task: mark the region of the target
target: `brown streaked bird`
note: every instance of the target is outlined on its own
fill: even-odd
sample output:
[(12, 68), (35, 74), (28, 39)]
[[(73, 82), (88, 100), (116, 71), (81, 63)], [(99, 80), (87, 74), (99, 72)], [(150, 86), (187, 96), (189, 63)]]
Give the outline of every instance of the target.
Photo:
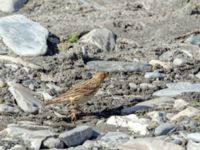
[(66, 103), (72, 105), (70, 106), (74, 106), (71, 111), (71, 119), (75, 124), (76, 118), (76, 109), (77, 105), (84, 103), (90, 100), (90, 98), (94, 96), (100, 87), (102, 82), (103, 82), (108, 75), (108, 73), (106, 72), (98, 72), (93, 76), (94, 77), (90, 79), (72, 86), (72, 88), (59, 96), (56, 98), (52, 100), (45, 103), (45, 107), (47, 105), (59, 103)]

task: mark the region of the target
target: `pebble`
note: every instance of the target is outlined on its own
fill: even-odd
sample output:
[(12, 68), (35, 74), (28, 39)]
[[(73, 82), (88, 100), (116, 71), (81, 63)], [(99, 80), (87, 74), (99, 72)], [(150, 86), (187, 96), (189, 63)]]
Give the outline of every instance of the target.
[(115, 34), (111, 31), (105, 28), (96, 28), (98, 29), (94, 29), (87, 34), (83, 36), (80, 40), (80, 41), (84, 43), (88, 43), (94, 45), (95, 45), (99, 48), (103, 50), (109, 51), (114, 50), (116, 42), (116, 38)]
[(87, 63), (87, 68), (93, 70), (99, 71), (114, 72), (118, 71), (119, 72), (145, 72), (150, 71), (152, 67), (151, 66), (151, 65), (140, 62), (131, 62), (115, 61), (91, 61)]
[(42, 145), (42, 146), (45, 150), (45, 148), (51, 149), (49, 148), (54, 148), (61, 149), (65, 147), (64, 143), (59, 139), (57, 138), (52, 137), (45, 139)]
[(129, 114), (131, 115), (123, 116), (112, 116), (107, 119), (106, 123), (110, 125), (113, 125), (119, 127), (126, 127), (130, 130), (137, 134), (141, 135), (145, 135), (149, 134), (147, 127), (149, 126), (149, 120), (145, 118), (138, 118), (138, 116), (134, 114)]
[(0, 88), (2, 88), (6, 86), (7, 85), (4, 81), (0, 80)]
[(134, 83), (129, 83), (129, 87), (132, 89), (137, 89), (137, 85)]
[(0, 37), (2, 37), (4, 42), (12, 51), (18, 55), (23, 56), (33, 56), (44, 55), (47, 51), (47, 46), (46, 42), (48, 35), (48, 30), (40, 25), (39, 23), (31, 21), (24, 16), (22, 15), (10, 15), (12, 16), (8, 16), (0, 18)]
[(1, 3), (0, 7), (0, 11), (5, 12), (9, 12), (9, 13), (19, 10), (22, 6), (23, 8), (23, 5), (28, 1), (26, 0), (5, 0), (7, 1), (3, 0), (0, 0), (0, 5)]
[(92, 138), (94, 132), (92, 128), (88, 126), (81, 126), (77, 127), (69, 131), (66, 131), (62, 133), (59, 135), (59, 139), (65, 143), (68, 147), (77, 146), (81, 144), (85, 141), (90, 139), (91, 138)]
[(42, 104), (39, 99), (35, 98), (28, 89), (17, 83), (12, 82), (8, 82), (9, 88), (9, 90), (14, 97), (16, 101), (18, 106), (25, 112), (34, 113), (38, 113), (39, 109), (42, 108)]
[(167, 89), (163, 89), (155, 92), (152, 94), (155, 96), (169, 96), (173, 97), (181, 94), (187, 92), (200, 92), (200, 84), (198, 83), (193, 84), (189, 82), (178, 82), (180, 83), (175, 83), (167, 84), (168, 89), (167, 87)]
[(171, 143), (161, 140), (160, 140), (153, 138), (138, 138), (140, 139), (136, 139), (130, 140), (127, 142), (118, 146), (119, 149), (124, 150), (183, 150), (185, 149), (181, 146)]
[(175, 58), (173, 62), (174, 65), (177, 66), (182, 66), (187, 62), (183, 59), (179, 58)]
[(144, 77), (148, 79), (151, 79), (162, 78), (166, 75), (162, 73), (157, 72), (159, 71), (155, 71), (153, 72), (146, 72)]
[(147, 83), (142, 83), (141, 82), (140, 87), (142, 90), (155, 89), (157, 87), (155, 85)]
[(176, 129), (176, 125), (172, 123), (164, 123), (160, 124), (156, 129), (155, 128), (154, 135), (157, 136), (165, 135), (172, 132)]
[(175, 115), (170, 119), (173, 121), (175, 121), (176, 119), (176, 121), (183, 117), (193, 117), (199, 114), (200, 112), (199, 110), (193, 107), (187, 107), (187, 108)]
[(188, 106), (188, 104), (185, 100), (181, 99), (176, 99), (174, 102), (174, 106), (173, 107), (178, 110), (184, 109), (184, 108)]

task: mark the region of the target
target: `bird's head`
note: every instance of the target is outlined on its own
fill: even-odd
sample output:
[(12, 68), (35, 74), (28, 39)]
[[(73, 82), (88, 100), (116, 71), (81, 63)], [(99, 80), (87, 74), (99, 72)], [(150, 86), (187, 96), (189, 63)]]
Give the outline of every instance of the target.
[(108, 77), (109, 73), (107, 72), (97, 72), (94, 76), (94, 78), (98, 79), (102, 81), (107, 77)]

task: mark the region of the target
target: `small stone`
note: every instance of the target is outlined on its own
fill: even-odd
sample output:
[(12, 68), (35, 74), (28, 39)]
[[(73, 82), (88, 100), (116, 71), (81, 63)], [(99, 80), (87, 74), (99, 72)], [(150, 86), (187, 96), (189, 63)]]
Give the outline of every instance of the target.
[(177, 66), (182, 66), (187, 62), (183, 59), (179, 58), (175, 58), (173, 62), (174, 65)]
[(78, 127), (77, 127), (69, 131), (67, 131), (63, 133), (62, 132), (59, 136), (59, 139), (65, 143), (68, 147), (77, 146), (81, 144), (85, 141), (90, 139), (93, 135), (93, 131), (94, 132), (92, 128), (88, 126), (80, 126)]
[(38, 112), (41, 107), (42, 109), (42, 104), (39, 99), (35, 98), (28, 89), (24, 87), (19, 84), (13, 82), (9, 82), (8, 85), (10, 86), (9, 89), (9, 90), (14, 97), (18, 105), (23, 111), (31, 113), (36, 113)]
[(183, 117), (193, 117), (199, 114), (200, 112), (199, 110), (193, 107), (189, 107), (185, 109), (172, 117), (171, 120), (175, 121), (176, 119), (176, 121)]
[(181, 99), (178, 99), (174, 101), (174, 106), (173, 107), (178, 110), (184, 109), (184, 108), (188, 106), (188, 104), (185, 100)]
[(99, 48), (103, 50), (109, 51), (114, 50), (116, 42), (116, 38), (115, 34), (111, 31), (105, 28), (97, 28), (99, 29), (95, 29), (91, 31), (87, 34), (83, 36), (80, 40), (81, 42), (86, 43), (92, 44), (97, 46)]
[(129, 141), (125, 143), (118, 146), (119, 149), (126, 150), (183, 150), (185, 149), (181, 146), (171, 143), (161, 140), (160, 140), (153, 138), (140, 138), (136, 139), (130, 140)]
[(0, 80), (0, 88), (2, 88), (6, 86), (7, 85), (4, 81)]
[(59, 149), (64, 148), (64, 143), (59, 139), (52, 137), (51, 137), (47, 139), (43, 142), (43, 146), (41, 147), (45, 148), (49, 148), (47, 149), (52, 148), (58, 148)]
[(153, 72), (146, 72), (144, 77), (148, 79), (162, 78), (166, 75), (158, 72), (159, 71), (155, 71)]
[(144, 118), (139, 118), (134, 114), (130, 114), (132, 115), (122, 116), (112, 116), (109, 118), (108, 118), (106, 123), (110, 125), (114, 125), (120, 127), (126, 127), (135, 133), (141, 135), (147, 135), (149, 133), (147, 128), (149, 125), (149, 120)]
[(155, 85), (147, 83), (141, 83), (140, 86), (141, 89), (144, 90), (151, 89), (155, 89), (157, 87)]
[(140, 62), (131, 62), (115, 61), (89, 61), (87, 64), (88, 69), (99, 71), (114, 72), (118, 71), (119, 72), (145, 72), (150, 71), (152, 67), (151, 66), (151, 65)]
[(10, 13), (18, 10), (28, 1), (26, 0), (0, 0), (0, 5), (1, 3), (0, 7), (0, 11), (6, 12), (10, 12)]
[(197, 133), (191, 133), (187, 135), (187, 139), (191, 140), (195, 142), (199, 142), (200, 144), (200, 132), (195, 132)]
[(129, 83), (129, 87), (132, 89), (137, 89), (137, 85), (134, 83)]
[(39, 23), (31, 21), (22, 15), (11, 15), (13, 16), (8, 16), (0, 18), (0, 37), (2, 37), (3, 41), (12, 51), (18, 55), (23, 56), (33, 56), (44, 55), (47, 51), (47, 42), (46, 42), (48, 35), (48, 30), (40, 25)]
[(176, 125), (172, 123), (163, 123), (159, 125), (155, 130), (154, 135), (157, 136), (165, 135), (169, 133), (170, 133), (176, 129)]

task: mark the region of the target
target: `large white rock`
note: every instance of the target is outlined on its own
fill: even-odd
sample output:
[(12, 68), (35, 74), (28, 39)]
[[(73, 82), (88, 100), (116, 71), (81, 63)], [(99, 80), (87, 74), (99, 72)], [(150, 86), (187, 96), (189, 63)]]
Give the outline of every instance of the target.
[(7, 12), (13, 12), (19, 10), (24, 4), (24, 2), (25, 4), (27, 0), (0, 0), (0, 11)]
[(42, 103), (38, 100), (40, 99), (35, 98), (28, 89), (24, 87), (17, 83), (12, 82), (8, 82), (9, 87), (9, 91), (11, 92), (15, 99), (18, 105), (23, 111), (31, 113), (35, 113), (38, 112), (39, 109), (42, 108)]
[(0, 19), (0, 37), (4, 38), (3, 39), (3, 42), (15, 53), (22, 56), (36, 56), (45, 54), (47, 51), (47, 45), (46, 41), (48, 36), (48, 30), (40, 25), (39, 23), (31, 21), (24, 16), (22, 15), (11, 15), (13, 16), (9, 16), (1, 18)]
[(135, 133), (141, 135), (147, 135), (149, 133), (147, 127), (149, 126), (149, 122), (151, 122), (147, 119), (143, 118), (138, 118), (138, 116), (134, 114), (130, 114), (132, 115), (122, 116), (112, 116), (109, 118), (108, 119), (106, 123), (110, 125), (114, 125), (120, 127), (126, 127)]

